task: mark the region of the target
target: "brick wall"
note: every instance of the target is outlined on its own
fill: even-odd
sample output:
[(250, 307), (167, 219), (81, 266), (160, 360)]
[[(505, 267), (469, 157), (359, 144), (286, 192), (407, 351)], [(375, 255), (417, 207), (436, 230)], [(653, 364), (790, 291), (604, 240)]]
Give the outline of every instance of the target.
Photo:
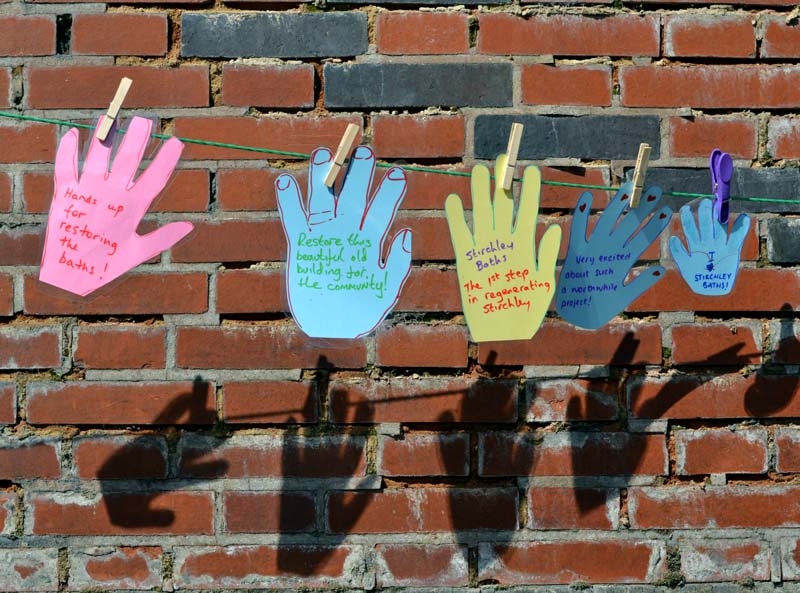
[[(471, 344), (462, 315), (442, 202), (453, 191), (468, 199), (469, 179), (413, 172), (398, 224), (414, 229), (414, 269), (396, 310), (369, 339), (329, 349), (305, 338), (283, 312), (281, 267), (285, 250), (272, 184), (288, 168), (303, 177), (306, 162), (190, 145), (173, 182), (154, 207), (147, 224), (191, 219), (197, 230), (177, 247), (94, 296), (79, 300), (38, 283), (36, 276), (52, 187), (52, 162), (59, 132), (55, 126), (0, 119), (0, 567), (0, 591), (283, 588), (474, 588), (481, 585), (611, 584), (626, 588), (728, 583), (768, 590), (800, 579), (800, 378), (797, 204), (735, 202), (733, 207), (757, 213), (733, 295), (707, 299), (689, 293), (668, 255), (666, 236), (644, 255), (667, 266), (667, 277), (611, 323), (592, 333), (550, 317), (531, 342)], [(545, 180), (616, 184), (644, 141), (654, 146), (649, 181), (669, 190), (709, 192), (708, 153), (719, 145), (737, 159), (733, 193), (797, 200), (800, 183), (800, 28), (793, 0), (754, 0), (723, 8), (701, 1), (534, 3), (499, 1), (458, 7), (445, 0), (304, 3), (252, 0), (98, 3), (7, 0), (0, 4), (0, 109), (84, 122), (95, 119), (124, 75), (135, 81), (125, 107), (158, 118), (165, 133), (300, 152), (337, 143), (348, 122), (358, 123), (380, 159), (462, 170), (503, 150), (511, 121), (526, 124), (520, 158), (542, 165)], [(559, 222), (567, 234), (579, 190), (546, 186), (541, 224)]]

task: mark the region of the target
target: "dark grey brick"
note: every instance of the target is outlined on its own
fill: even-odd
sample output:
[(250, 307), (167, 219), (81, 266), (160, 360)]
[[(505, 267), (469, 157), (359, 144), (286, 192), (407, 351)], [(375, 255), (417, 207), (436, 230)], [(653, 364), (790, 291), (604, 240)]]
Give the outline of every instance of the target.
[(266, 57), (289, 58), (342, 57), (364, 54), (368, 47), (368, 29), (367, 14), (359, 12), (325, 13), (237, 14), (204, 14), (184, 13), (181, 21), (182, 57)]
[[(798, 200), (798, 203), (781, 203), (740, 200), (731, 200), (731, 211), (738, 212), (764, 213), (768, 212), (781, 213), (800, 213), (800, 169), (764, 169), (736, 168), (731, 185), (731, 195), (742, 197), (760, 197), (777, 199)], [(647, 174), (646, 185), (657, 185), (666, 191), (708, 194), (713, 194), (709, 169), (659, 168), (650, 168)], [(665, 197), (667, 204), (674, 208), (678, 208), (687, 202), (687, 198)]]
[(511, 106), (512, 100), (512, 65), (493, 63), (473, 64), (457, 63), (416, 64), (385, 63), (381, 64), (326, 64), (324, 68), (325, 90), (325, 106), (331, 108), (378, 108), (439, 106), (446, 107), (459, 107), (464, 106), (487, 107)]
[(521, 159), (569, 158), (598, 159), (633, 159), (637, 157), (639, 144), (645, 142), (652, 146), (651, 159), (659, 158), (660, 128), (658, 116), (556, 116), (480, 115), (475, 119), (474, 138), (474, 150), (476, 158), (489, 159), (506, 150), (512, 123), (519, 122), (525, 126), (519, 153)]
[(800, 237), (800, 218), (780, 218), (767, 221), (767, 252), (770, 263), (795, 263), (800, 262), (800, 242), (797, 237)]

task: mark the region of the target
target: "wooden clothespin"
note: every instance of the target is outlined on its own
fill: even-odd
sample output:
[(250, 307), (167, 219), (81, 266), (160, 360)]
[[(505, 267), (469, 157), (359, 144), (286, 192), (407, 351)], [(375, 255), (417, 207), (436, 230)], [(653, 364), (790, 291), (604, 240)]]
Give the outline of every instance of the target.
[(636, 163), (632, 180), (633, 186), (630, 197), (630, 208), (634, 208), (638, 207), (643, 190), (646, 173), (651, 152), (651, 148), (649, 144), (643, 143), (640, 145)]
[(355, 142), (359, 130), (359, 126), (355, 124), (348, 124), (347, 128), (337, 149), (330, 169), (324, 180), (324, 184), (329, 188), (333, 187), (336, 179), (341, 169)]
[(513, 181), (520, 144), (524, 126), (518, 123), (513, 123), (511, 129), (506, 155), (508, 156), (507, 164), (504, 171), (501, 172), (500, 183), (503, 189), (507, 191), (512, 188)]
[(115, 95), (101, 124), (97, 129), (95, 136), (101, 141), (105, 141), (118, 115), (127, 94), (132, 84), (132, 80), (124, 76), (121, 80)]

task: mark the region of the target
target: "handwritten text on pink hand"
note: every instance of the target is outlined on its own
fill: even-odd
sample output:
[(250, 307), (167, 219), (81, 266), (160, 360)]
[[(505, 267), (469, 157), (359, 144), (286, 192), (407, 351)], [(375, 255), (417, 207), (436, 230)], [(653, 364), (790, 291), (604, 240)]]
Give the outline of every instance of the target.
[(129, 126), (109, 172), (112, 135), (105, 143), (93, 138), (79, 178), (78, 171), (78, 129), (72, 128), (62, 138), (58, 147), (55, 169), (55, 189), (47, 224), (47, 230), (39, 280), (79, 295), (85, 295), (110, 282), (136, 266), (170, 248), (192, 230), (193, 226), (187, 222), (170, 223), (144, 236), (135, 233), (138, 225), (154, 199), (164, 189), (182, 153), (183, 143), (172, 137), (163, 145), (150, 165), (134, 183), (133, 178), (139, 167), (149, 140), (152, 124), (148, 119), (135, 116)]

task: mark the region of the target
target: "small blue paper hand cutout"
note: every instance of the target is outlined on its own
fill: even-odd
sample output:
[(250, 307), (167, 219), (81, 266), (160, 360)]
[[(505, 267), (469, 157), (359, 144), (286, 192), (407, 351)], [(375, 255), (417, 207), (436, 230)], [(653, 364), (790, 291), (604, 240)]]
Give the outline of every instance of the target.
[(720, 222), (714, 214), (712, 201), (704, 198), (697, 208), (699, 226), (695, 221), (690, 204), (683, 206), (680, 211), (682, 225), (688, 246), (688, 252), (681, 239), (675, 236), (670, 237), (669, 246), (672, 255), (682, 276), (694, 293), (711, 296), (725, 295), (731, 292), (737, 275), (742, 246), (750, 227), (750, 218), (742, 213), (735, 220), (729, 236), (727, 231), (728, 225)]
[(656, 207), (661, 196), (661, 189), (654, 187), (645, 191), (637, 208), (630, 210), (620, 219), (628, 204), (633, 183), (629, 182), (621, 187), (600, 217), (587, 241), (587, 228), (593, 195), (588, 192), (581, 195), (574, 213), (568, 250), (559, 279), (556, 301), (557, 310), (560, 316), (575, 325), (594, 330), (605, 324), (664, 276), (664, 268), (660, 266), (649, 267), (628, 283), (623, 282), (641, 255), (669, 224), (672, 211), (667, 206), (661, 209), (637, 232), (639, 228)]
[(383, 320), (395, 304), (410, 270), (412, 237), (410, 229), (402, 229), (393, 239), (385, 261), (380, 260), (387, 234), (406, 191), (406, 176), (404, 170), (394, 167), (387, 172), (374, 195), (369, 199), (375, 164), (375, 156), (370, 148), (362, 146), (355, 150), (338, 194), (322, 182), (331, 167), (332, 156), (329, 150), (321, 147), (313, 152), (310, 159), (308, 182), (308, 203), (304, 201), (295, 177), (287, 174), (278, 177), (275, 183), (281, 219), (288, 244), (286, 275), (287, 294), (292, 314), (302, 330), (310, 337), (335, 338), (357, 338), (369, 333)]

